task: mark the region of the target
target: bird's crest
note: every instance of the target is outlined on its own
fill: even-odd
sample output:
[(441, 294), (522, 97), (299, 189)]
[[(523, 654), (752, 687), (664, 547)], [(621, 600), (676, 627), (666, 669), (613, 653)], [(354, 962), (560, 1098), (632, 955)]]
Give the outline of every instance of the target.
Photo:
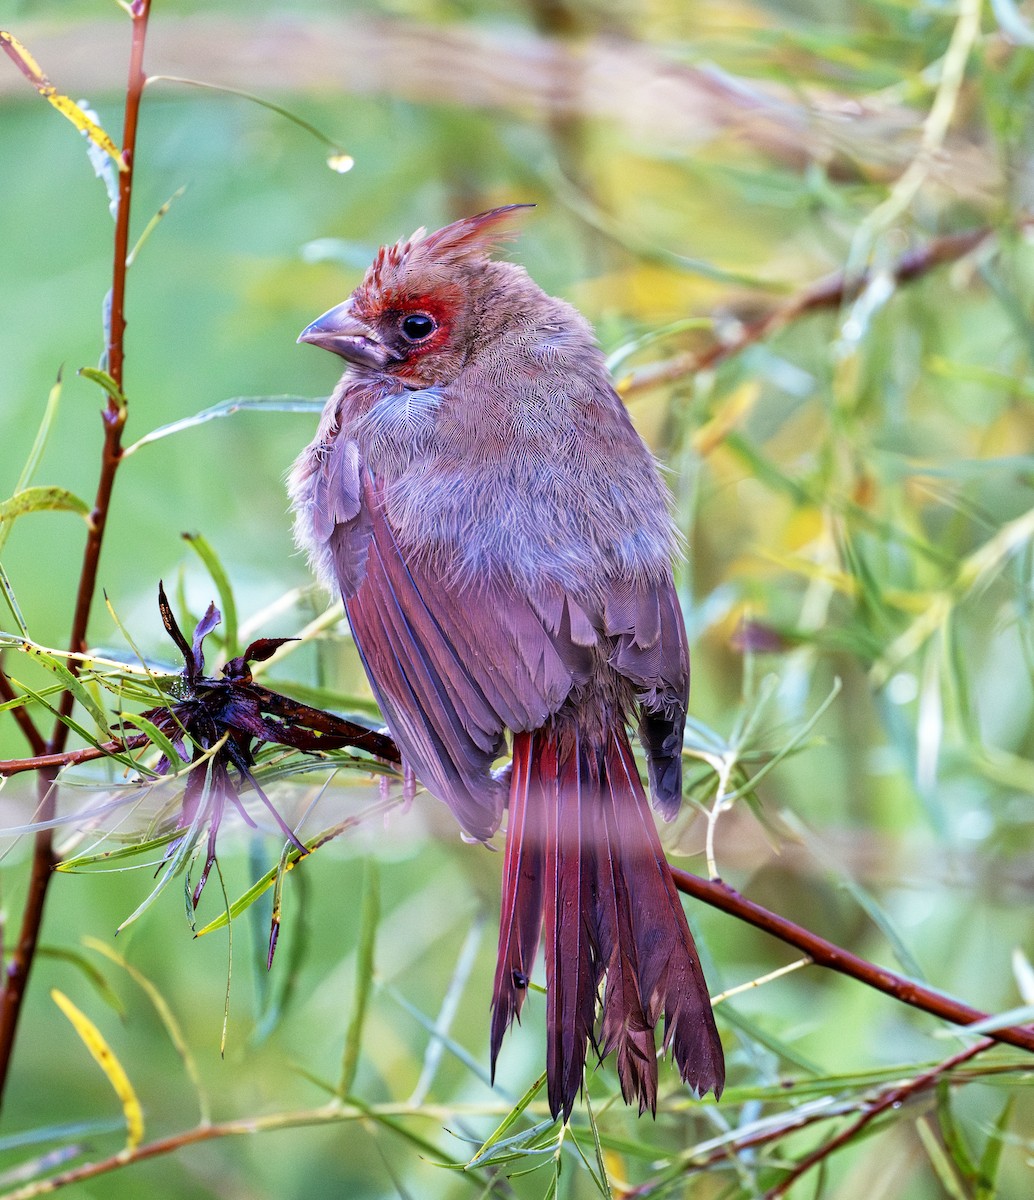
[(535, 206), (522, 203), (503, 206), (458, 220), (430, 234), (422, 228), (391, 246), (381, 246), (361, 285), (363, 291), (380, 292), (397, 286), (401, 277), (414, 267), (430, 267), (487, 257), (494, 247), (515, 237), (517, 231), (507, 225), (513, 215)]

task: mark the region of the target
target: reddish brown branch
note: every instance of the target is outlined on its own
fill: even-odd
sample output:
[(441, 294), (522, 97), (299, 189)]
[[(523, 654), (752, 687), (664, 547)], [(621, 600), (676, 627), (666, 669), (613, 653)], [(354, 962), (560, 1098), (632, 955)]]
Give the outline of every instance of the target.
[(94, 746), (56, 753), (45, 753), (45, 746), (42, 752), (29, 758), (4, 760), (0, 761), (0, 778), (32, 771), (55, 771), (62, 768), (138, 749), (148, 745), (150, 740), (145, 734), (138, 734), (124, 740), (114, 740)]
[[(834, 309), (857, 298), (873, 278), (870, 270), (852, 276), (839, 272), (807, 287), (788, 301), (756, 319), (743, 324), (733, 337), (714, 341), (701, 350), (687, 352), (635, 370), (621, 383), (620, 392), (625, 396), (680, 379), (706, 369), (713, 368), (809, 313), (826, 309)], [(937, 267), (957, 261), (973, 251), (997, 232), (989, 227), (943, 236), (904, 254), (888, 272), (896, 284), (910, 283), (924, 276)], [(1026, 228), (1033, 219), (1025, 218), (1019, 225)]]
[[(16, 705), (9, 710), (16, 722), (22, 730), (35, 756), (40, 756), (45, 754), (47, 750), (47, 744), (43, 736), (38, 730), (29, 713), (22, 705)], [(6, 673), (0, 663), (0, 698), (4, 703), (19, 699)]]
[[(133, 0), (130, 9), (132, 21), (132, 43), (125, 103), (122, 153), (126, 169), (119, 172), (119, 206), (116, 214), (110, 325), (107, 349), (107, 368), (120, 394), (123, 390), (125, 284), (136, 133), (144, 84), (143, 55), (151, 0)], [(6, 980), (0, 999), (0, 1105), (4, 1095), (23, 999), (33, 963), (49, 884), (55, 866), (52, 829), (47, 828), (36, 833), (29, 883), (18, 942), (6, 972)], [(97, 491), (86, 540), (68, 648), (73, 653), (84, 650), (90, 612), (96, 590), (97, 572), (114, 481), (122, 457), (121, 436), (126, 417), (125, 403), (110, 396), (104, 414), (104, 442)], [(51, 767), (38, 773), (39, 819), (47, 823), (56, 813), (55, 770)], [(68, 728), (59, 718), (46, 748), (50, 754), (59, 754), (66, 745)], [(74, 697), (66, 690), (59, 701), (59, 713), (66, 718), (72, 712)], [(77, 674), (78, 662), (70, 658), (67, 668)]]
[(994, 1045), (993, 1039), (983, 1039), (952, 1056), (909, 1081), (887, 1091), (861, 1113), (859, 1117), (811, 1154), (796, 1164), (780, 1182), (766, 1193), (765, 1200), (777, 1200), (786, 1195), (792, 1185), (812, 1168), (852, 1141), (867, 1125), (880, 1115), (933, 1086), (946, 1074)]
[[(749, 900), (720, 880), (706, 880), (676, 868), (671, 868), (672, 877), (679, 890), (764, 931), (804, 952), (818, 965), (851, 977), (902, 1002), (960, 1026), (968, 1026), (988, 1019), (989, 1015), (950, 997), (876, 965), (834, 944)], [(988, 1038), (1034, 1052), (1034, 1026), (1015, 1026), (987, 1032)]]
[[(127, 167), (118, 174), (118, 203), (115, 226), (111, 299), (106, 361), (107, 371), (121, 394), (124, 389), (125, 289), (129, 241), (134, 159), (140, 106), (146, 78), (142, 67), (150, 0), (134, 0), (131, 9), (133, 31), (125, 106), (122, 156)], [(71, 653), (82, 653), (85, 649), (86, 634), (97, 581), (97, 573), (114, 481), (122, 456), (121, 437), (126, 418), (125, 402), (109, 395), (104, 413), (104, 440), (100, 474), (85, 547), (69, 644)], [(68, 726), (59, 720), (50, 741), (50, 752), (60, 752), (66, 743)], [(72, 712), (73, 694), (67, 690), (61, 697), (60, 712), (66, 717)], [(79, 668), (76, 660), (70, 658), (66, 665), (75, 675)]]

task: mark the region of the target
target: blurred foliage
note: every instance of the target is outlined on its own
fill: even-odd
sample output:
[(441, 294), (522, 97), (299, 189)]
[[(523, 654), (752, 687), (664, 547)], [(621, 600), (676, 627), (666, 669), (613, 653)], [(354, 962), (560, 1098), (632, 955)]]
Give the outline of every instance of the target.
[[(702, 872), (708, 834), (720, 874), (755, 899), (836, 941), (995, 1013), (1033, 1002), (1030, 902), (1034, 876), (1031, 589), (1034, 518), (1034, 258), (1023, 218), (1030, 203), (1034, 58), (1028, 6), (935, 0), (555, 2), (388, 0), (381, 4), (158, 0), (149, 37), (150, 68), (259, 92), (341, 143), (357, 164), (347, 175), (327, 170), (328, 148), (296, 125), (239, 97), (156, 81), (146, 92), (134, 202), (135, 230), (176, 197), (129, 271), (128, 442), (235, 397), (322, 397), (335, 381), (334, 363), (293, 344), (298, 329), (349, 291), (379, 242), (501, 202), (537, 202), (514, 254), (543, 286), (576, 302), (620, 361), (634, 419), (667, 467), (688, 554), (680, 577), (695, 659), (686, 814), (666, 835), (674, 860)], [(507, 1040), (494, 1092), (485, 1077), (500, 858), (461, 844), (445, 809), (420, 795), (408, 812), (345, 752), (313, 762), (264, 751), (257, 776), (306, 842), (328, 829), (338, 835), (296, 866), (267, 815), (220, 835), (221, 885), (211, 880), (191, 935), (173, 884), (110, 944), (152, 889), (163, 851), (110, 857), (166, 829), (182, 780), (148, 792), (111, 765), (68, 771), (62, 801), (62, 852), (94, 860), (54, 882), (0, 1135), (0, 1181), (10, 1191), (39, 1171), (114, 1155), (126, 1141), (124, 1106), (48, 993), (55, 986), (89, 1019), (128, 1073), (150, 1141), (220, 1121), (285, 1132), (211, 1140), (80, 1186), (82, 1195), (180, 1197), (759, 1196), (882, 1093), (969, 1043), (937, 1022), (841, 978), (803, 969), (723, 1001), (718, 1010), (731, 1076), (721, 1104), (692, 1102), (669, 1072), (656, 1123), (626, 1112), (609, 1065), (589, 1074), (587, 1104), (559, 1135), (533, 1088), (545, 1058), (541, 1004)], [(269, 404), (183, 427), (134, 451), (118, 474), (91, 643), (126, 671), (96, 665), (75, 715), (85, 732), (155, 701), (120, 627), (151, 663), (177, 670), (154, 600), (163, 576), (184, 618), (232, 595), (241, 639), (294, 635), (327, 609), (293, 547), (282, 478), (316, 422), (310, 406)], [(103, 393), (76, 368), (96, 366), (111, 257), (109, 203), (76, 135), (3, 60), (0, 69), (1, 495), (13, 494), (61, 371), (50, 435), (32, 482), (91, 500), (96, 475)], [(796, 1186), (791, 1196), (1018, 1197), (1030, 1194), (1034, 1109), (1026, 1060), (999, 1048), (879, 1120)], [(110, 0), (15, 0), (0, 11), (51, 78), (117, 135), (128, 22)], [(81, 552), (82, 518), (55, 493), (5, 528), (2, 565), (31, 639), (54, 649), (66, 638)], [(865, 269), (870, 284), (840, 308), (804, 316), (715, 366), (650, 388), (635, 387), (636, 371), (725, 339), (824, 274)], [(374, 712), (354, 654), (333, 610), (264, 679), (297, 698), (369, 718)], [(788, 949), (697, 904), (690, 913), (715, 993), (753, 980), (792, 960)], [(896, 286), (891, 269), (904, 253), (956, 231), (993, 230), (972, 254)], [(29, 839), (5, 838), (5, 941), (15, 937)], [(20, 775), (0, 790), (0, 825), (15, 830), (32, 820), (32, 786)], [(14, 648), (4, 655), (10, 675), (40, 693), (56, 687), (54, 667)], [(0, 756), (26, 753), (14, 722), (0, 713)], [(283, 923), (273, 971), (264, 969), (274, 903)], [(245, 895), (229, 941), (219, 915)], [(5, 605), (0, 628), (20, 633)]]

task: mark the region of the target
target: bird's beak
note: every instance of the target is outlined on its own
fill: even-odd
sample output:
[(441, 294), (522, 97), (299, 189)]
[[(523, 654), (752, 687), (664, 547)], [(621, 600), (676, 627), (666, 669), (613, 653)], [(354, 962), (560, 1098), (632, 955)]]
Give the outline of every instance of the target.
[(310, 343), (335, 353), (351, 363), (377, 370), (383, 369), (391, 359), (389, 351), (375, 336), (370, 329), (353, 316), (351, 299), (326, 312), (303, 330), (297, 339), (298, 343)]

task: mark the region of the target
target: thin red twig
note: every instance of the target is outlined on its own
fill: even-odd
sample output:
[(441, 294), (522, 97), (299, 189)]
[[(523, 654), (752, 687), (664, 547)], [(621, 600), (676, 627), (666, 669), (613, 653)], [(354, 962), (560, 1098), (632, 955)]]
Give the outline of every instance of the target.
[(945, 1074), (996, 1044), (990, 1039), (984, 1039), (950, 1057), (934, 1067), (886, 1093), (862, 1112), (860, 1116), (831, 1139), (796, 1164), (781, 1181), (766, 1193), (765, 1200), (777, 1200), (786, 1195), (791, 1186), (812, 1168), (852, 1141), (862, 1129), (883, 1113), (935, 1085)]
[(141, 733), (123, 740), (119, 739), (70, 751), (51, 754), (44, 751), (30, 758), (4, 760), (0, 761), (0, 778), (32, 771), (55, 771), (70, 766), (142, 748), (150, 743), (148, 736)]

